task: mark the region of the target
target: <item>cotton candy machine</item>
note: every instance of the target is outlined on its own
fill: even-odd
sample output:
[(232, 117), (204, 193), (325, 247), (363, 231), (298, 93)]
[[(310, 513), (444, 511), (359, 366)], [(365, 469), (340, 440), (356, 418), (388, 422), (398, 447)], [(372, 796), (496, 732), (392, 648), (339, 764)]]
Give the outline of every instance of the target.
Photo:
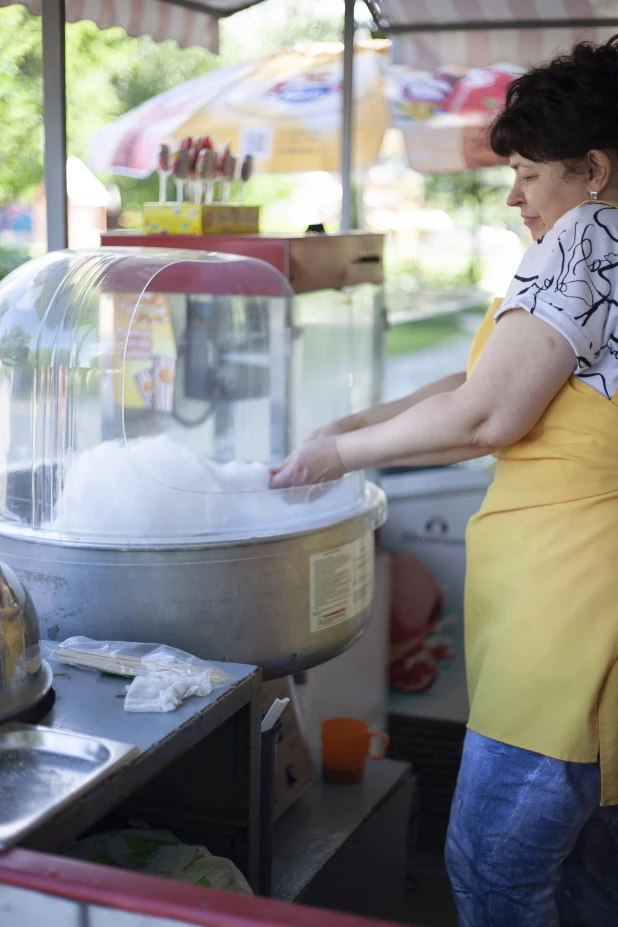
[(373, 532), (385, 518), (384, 494), (358, 473), (319, 487), (273, 491), (268, 488), (268, 468), (289, 450), (291, 388), (296, 379), (291, 369), (290, 288), (274, 268), (250, 258), (193, 252), (105, 250), (89, 254), (56, 252), (22, 266), (0, 284), (0, 545), (3, 558), (27, 587), (38, 613), (41, 637), (60, 640), (70, 636), (165, 642), (209, 659), (257, 663), (269, 677), (287, 674), (332, 658), (360, 636), (370, 618), (373, 596)]

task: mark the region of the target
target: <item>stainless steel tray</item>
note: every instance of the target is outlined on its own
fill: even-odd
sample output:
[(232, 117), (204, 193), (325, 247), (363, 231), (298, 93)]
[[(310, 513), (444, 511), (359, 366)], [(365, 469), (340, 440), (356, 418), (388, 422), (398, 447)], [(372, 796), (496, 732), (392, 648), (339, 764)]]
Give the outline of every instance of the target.
[(128, 762), (140, 752), (136, 747), (105, 739), (37, 726), (12, 723), (0, 726), (0, 849), (4, 850), (18, 842), (81, 794)]

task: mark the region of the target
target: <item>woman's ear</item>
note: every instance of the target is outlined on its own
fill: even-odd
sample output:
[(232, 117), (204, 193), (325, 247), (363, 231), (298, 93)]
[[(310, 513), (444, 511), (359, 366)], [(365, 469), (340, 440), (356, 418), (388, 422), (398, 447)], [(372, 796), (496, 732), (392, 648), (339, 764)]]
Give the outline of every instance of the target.
[(593, 149), (588, 152), (587, 159), (587, 177), (590, 189), (596, 191), (599, 195), (608, 184), (611, 177), (613, 165), (612, 161), (608, 155), (603, 151), (599, 149)]

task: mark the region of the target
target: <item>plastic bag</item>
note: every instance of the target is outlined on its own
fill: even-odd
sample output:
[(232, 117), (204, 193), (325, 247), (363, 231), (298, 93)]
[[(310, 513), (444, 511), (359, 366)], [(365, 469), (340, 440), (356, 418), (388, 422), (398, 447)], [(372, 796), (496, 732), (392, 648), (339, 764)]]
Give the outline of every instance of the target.
[(254, 894), (245, 878), (231, 860), (214, 856), (204, 847), (183, 844), (170, 831), (132, 828), (93, 835), (73, 843), (64, 851), (63, 855), (82, 860), (172, 879), (191, 884), (250, 895)]
[(200, 685), (209, 684), (213, 688), (229, 684), (233, 678), (217, 666), (178, 649), (161, 644), (114, 641), (97, 641), (81, 636), (74, 636), (62, 642), (41, 641), (41, 649), (43, 654), (65, 664), (121, 676), (162, 676), (172, 673), (197, 681)]

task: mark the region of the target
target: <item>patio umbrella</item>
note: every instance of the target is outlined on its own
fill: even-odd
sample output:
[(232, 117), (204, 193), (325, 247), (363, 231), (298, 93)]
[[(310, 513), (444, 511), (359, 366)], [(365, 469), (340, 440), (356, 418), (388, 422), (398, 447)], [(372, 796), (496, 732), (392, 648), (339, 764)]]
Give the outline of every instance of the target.
[[(89, 161), (93, 170), (145, 177), (155, 169), (159, 143), (208, 135), (219, 145), (229, 142), (237, 155), (253, 154), (258, 172), (339, 171), (343, 47), (340, 43), (313, 43), (257, 61), (213, 71), (152, 98), (99, 131), (93, 140)], [(452, 172), (504, 163), (488, 148), (487, 124), (504, 102), (506, 87), (523, 69), (505, 63), (483, 68), (443, 67), (431, 72), (410, 67), (388, 65), (389, 41), (365, 41), (355, 46), (354, 85), (354, 170), (365, 170), (376, 162), (386, 129), (396, 127), (404, 133), (411, 167), (427, 173)]]
[(505, 162), (493, 153), (488, 143), (488, 125), (503, 105), (508, 85), (525, 70), (510, 64), (499, 64), (484, 68), (442, 67), (432, 72), (405, 66), (393, 66), (388, 69), (385, 81), (385, 94), (389, 102), (393, 124), (403, 132), (410, 164), (416, 170), (430, 173), (453, 172), (501, 164)]
[[(187, 136), (209, 136), (219, 145), (229, 142), (235, 155), (254, 155), (257, 170), (263, 172), (339, 171), (340, 167), (343, 49), (342, 43), (310, 43), (254, 62), (210, 72), (151, 99), (99, 131), (93, 140), (89, 160), (90, 166), (97, 172), (110, 171), (143, 178), (155, 170), (159, 143)], [(353, 154), (353, 169), (364, 169), (375, 163), (390, 116), (383, 90), (390, 41), (367, 41), (355, 45), (354, 94), (355, 140)]]

